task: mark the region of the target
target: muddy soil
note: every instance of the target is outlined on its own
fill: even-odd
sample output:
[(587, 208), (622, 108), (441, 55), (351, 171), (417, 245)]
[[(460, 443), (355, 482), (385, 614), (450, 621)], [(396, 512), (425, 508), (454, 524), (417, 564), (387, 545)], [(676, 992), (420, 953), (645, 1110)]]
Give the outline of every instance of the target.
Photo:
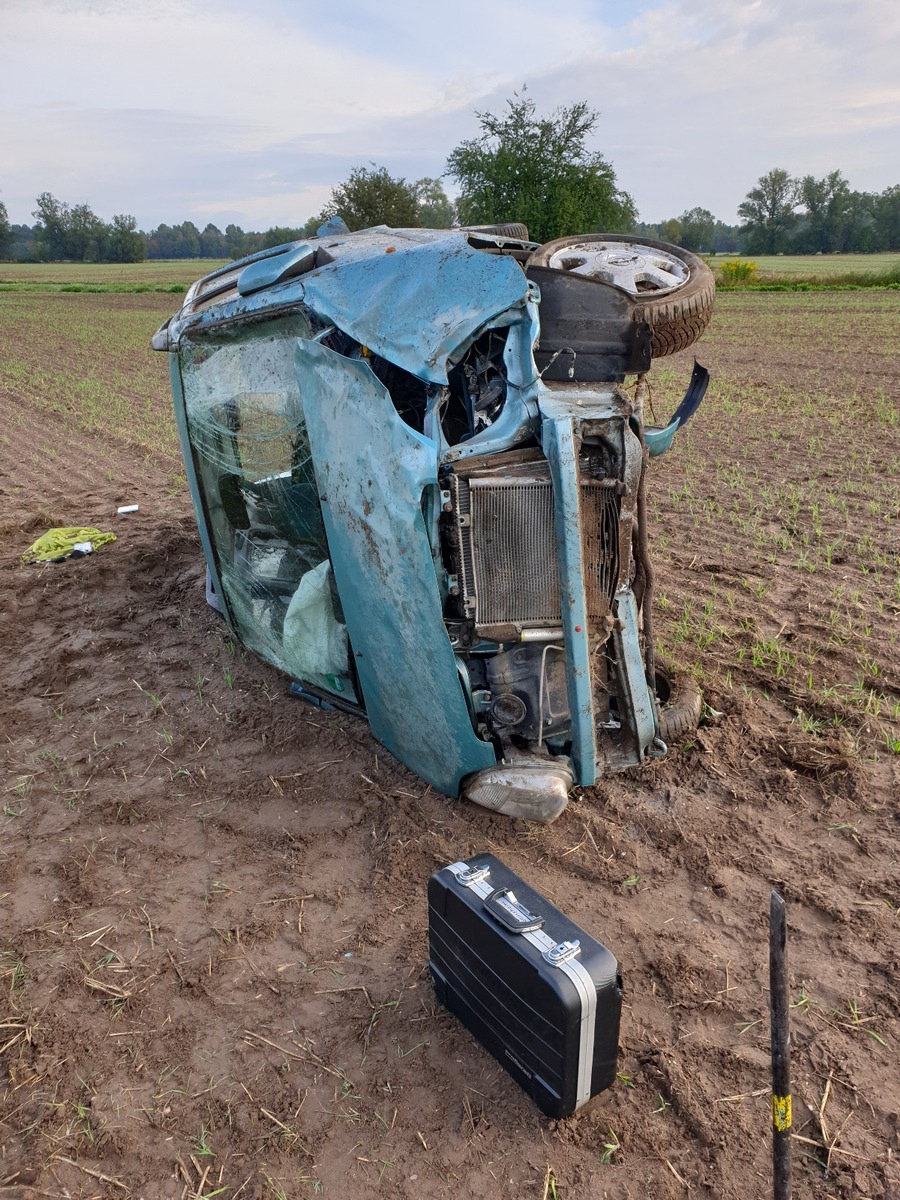
[[(30, 408), (24, 393), (0, 392), (0, 752), (4, 758), (0, 834), (0, 1197), (125, 1197), (435, 1197), (759, 1198), (771, 1195), (767, 924), (770, 888), (785, 895), (790, 921), (796, 1198), (900, 1197), (900, 1023), (897, 1012), (900, 758), (887, 743), (898, 686), (896, 589), (868, 590), (855, 558), (840, 567), (866, 627), (880, 713), (804, 678), (824, 670), (848, 688), (861, 672), (853, 643), (834, 641), (833, 576), (759, 553), (759, 522), (731, 520), (728, 462), (766, 478), (775, 460), (772, 441), (724, 438), (723, 429), (747, 432), (747, 419), (712, 395), (684, 448), (658, 463), (653, 480), (661, 596), (656, 632), (672, 657), (701, 674), (707, 707), (702, 728), (662, 762), (580, 793), (550, 828), (507, 820), (436, 794), (382, 750), (359, 719), (311, 709), (288, 695), (285, 679), (238, 647), (204, 598), (202, 556), (186, 494), (172, 485), (173, 462), (148, 459), (122, 440)], [(434, 998), (427, 971), (425, 883), (437, 867), (490, 850), (611, 948), (621, 962), (625, 991), (618, 1082), (569, 1119), (549, 1122)], [(740, 356), (748, 340), (735, 307), (705, 357), (735, 387), (746, 384), (755, 399), (753, 426), (782, 422), (785, 436), (805, 418), (766, 406), (770, 381), (807, 367)], [(798, 479), (833, 470), (864, 496), (873, 460), (897, 463), (898, 433), (890, 423), (858, 431), (870, 457), (856, 464), (841, 440), (800, 463)], [(80, 523), (115, 532), (118, 540), (79, 562), (25, 567), (19, 555), (46, 527)], [(865, 501), (828, 516), (854, 545), (869, 534), (896, 557), (897, 527), (874, 521)], [(720, 514), (684, 516), (690, 463), (704, 462), (703, 498), (719, 501)], [(897, 400), (897, 363), (870, 356), (868, 388)], [(822, 658), (780, 666), (773, 645), (821, 647)], [(711, 595), (722, 614), (708, 641), (698, 617)], [(808, 371), (828, 372), (823, 348)], [(139, 503), (139, 513), (116, 517), (122, 503)]]

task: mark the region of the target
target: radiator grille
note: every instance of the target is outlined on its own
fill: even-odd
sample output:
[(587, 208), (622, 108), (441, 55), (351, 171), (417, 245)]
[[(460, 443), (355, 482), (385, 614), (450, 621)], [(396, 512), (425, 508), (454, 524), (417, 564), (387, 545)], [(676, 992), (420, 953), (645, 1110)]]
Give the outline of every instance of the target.
[[(530, 464), (526, 475), (521, 468), (454, 478), (455, 514), (459, 535), (461, 590), (467, 615), (475, 617), (476, 627), (507, 624), (534, 625), (559, 624), (561, 614), (552, 489), (547, 464)], [(581, 482), (582, 544), (588, 617), (594, 621), (608, 615), (619, 578), (619, 498), (614, 481), (586, 478)]]

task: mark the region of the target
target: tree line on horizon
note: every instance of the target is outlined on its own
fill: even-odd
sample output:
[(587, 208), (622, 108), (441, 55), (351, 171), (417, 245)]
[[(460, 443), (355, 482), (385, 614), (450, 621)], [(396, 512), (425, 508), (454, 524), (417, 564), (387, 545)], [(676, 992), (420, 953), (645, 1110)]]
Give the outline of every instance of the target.
[(640, 222), (633, 199), (617, 185), (614, 168), (600, 153), (586, 149), (586, 141), (600, 117), (582, 101), (541, 118), (526, 90), (510, 99), (501, 115), (475, 112), (481, 128), (479, 135), (458, 145), (448, 157), (445, 174), (459, 185), (459, 197), (451, 202), (439, 177), (410, 182), (373, 163), (353, 169), (346, 180), (335, 187), (325, 208), (300, 227), (273, 227), (263, 232), (246, 231), (232, 223), (223, 231), (210, 222), (202, 231), (191, 221), (140, 232), (133, 217), (120, 213), (107, 224), (84, 203), (72, 207), (45, 191), (36, 199), (35, 225), (11, 224), (0, 200), (0, 260), (23, 261), (135, 262), (147, 259), (237, 258), (310, 236), (329, 218), (340, 216), (351, 230), (382, 224), (397, 227), (449, 228), (453, 226), (523, 222), (535, 241), (544, 242), (569, 233), (620, 232), (671, 243), (699, 253), (784, 254), (871, 252), (900, 250), (900, 184), (878, 193), (854, 192), (839, 169), (818, 180), (811, 175), (797, 179), (779, 167), (760, 177), (738, 208), (741, 224), (728, 225), (700, 206), (657, 223)]

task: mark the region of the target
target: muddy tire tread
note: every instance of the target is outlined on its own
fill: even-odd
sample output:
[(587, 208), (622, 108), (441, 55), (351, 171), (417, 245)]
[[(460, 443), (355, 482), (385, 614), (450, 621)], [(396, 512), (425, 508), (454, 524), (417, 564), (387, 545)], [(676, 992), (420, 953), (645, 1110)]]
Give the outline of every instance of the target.
[(702, 709), (702, 696), (698, 685), (692, 677), (682, 672), (673, 672), (670, 676), (673, 700), (661, 711), (659, 723), (659, 736), (668, 744), (676, 743), (686, 735), (695, 731), (698, 725)]
[(683, 298), (676, 293), (653, 306), (637, 304), (634, 311), (634, 321), (646, 321), (651, 327), (651, 350), (654, 358), (664, 357), (688, 348), (702, 336), (711, 319), (715, 295), (715, 283), (710, 279), (695, 292)]
[(525, 223), (510, 222), (490, 225), (465, 227), (475, 232), (529, 242), (529, 232)]

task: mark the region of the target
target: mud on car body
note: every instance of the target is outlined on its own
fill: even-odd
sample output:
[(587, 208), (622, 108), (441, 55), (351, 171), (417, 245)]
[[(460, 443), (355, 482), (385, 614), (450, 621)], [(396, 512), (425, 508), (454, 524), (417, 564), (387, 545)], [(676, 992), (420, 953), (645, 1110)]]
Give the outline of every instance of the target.
[[(447, 230), (373, 228), (353, 233), (332, 221), (314, 238), (263, 252), (215, 272), (192, 285), (182, 310), (156, 333), (153, 346), (169, 352), (175, 411), (213, 596), (239, 640), (290, 676), (307, 697), (364, 715), (385, 747), (438, 790), (511, 815), (550, 821), (564, 809), (570, 789), (666, 753), (666, 724), (684, 720), (684, 707), (666, 710), (668, 683), (655, 666), (651, 623), (653, 576), (648, 547), (645, 488), (648, 459), (665, 448), (702, 399), (708, 375), (697, 366), (685, 399), (665, 429), (644, 425), (645, 377), (654, 356), (687, 346), (701, 334), (712, 312), (712, 274), (703, 262), (678, 248), (621, 237), (588, 236), (535, 246), (520, 225)], [(633, 396), (622, 388), (627, 374), (638, 376)]]

